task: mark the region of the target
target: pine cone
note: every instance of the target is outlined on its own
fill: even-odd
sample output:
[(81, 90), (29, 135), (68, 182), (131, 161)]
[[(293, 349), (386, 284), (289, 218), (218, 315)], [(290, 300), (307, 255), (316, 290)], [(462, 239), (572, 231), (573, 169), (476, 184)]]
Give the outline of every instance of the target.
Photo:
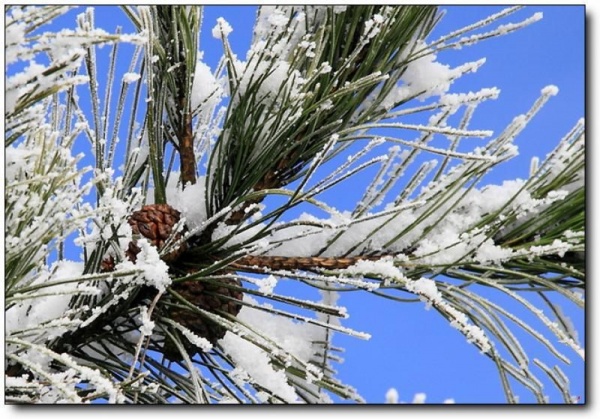
[[(221, 279), (221, 284), (195, 281), (189, 281), (173, 284), (172, 289), (192, 304), (202, 309), (216, 314), (222, 312), (237, 316), (242, 306), (238, 301), (242, 301), (243, 295), (241, 291), (228, 288), (222, 285), (223, 283), (236, 286), (241, 286), (241, 281), (234, 279)], [(220, 339), (224, 336), (227, 330), (215, 322), (185, 307), (172, 307), (169, 313), (169, 317), (189, 329), (197, 335), (206, 339), (214, 345)], [(167, 340), (164, 349), (164, 353), (170, 360), (181, 360), (181, 354), (173, 343)], [(199, 349), (191, 344), (186, 337), (181, 338), (188, 353), (192, 358)]]
[[(155, 246), (160, 250), (171, 237), (174, 226), (180, 221), (180, 212), (176, 210), (167, 204), (153, 204), (144, 206), (139, 210), (134, 212), (130, 217), (128, 221), (132, 228), (134, 235), (137, 234), (146, 238)], [(184, 243), (177, 248), (162, 256), (162, 260), (167, 263), (171, 263), (178, 259), (188, 246)], [(135, 261), (137, 255), (140, 251), (139, 247), (134, 242), (130, 242), (129, 247), (126, 254), (130, 260)], [(182, 233), (178, 233), (171, 240), (171, 244), (181, 239)]]
[[(241, 308), (242, 292), (225, 287), (221, 284), (241, 286), (241, 281), (234, 279), (223, 279), (218, 283), (213, 283), (194, 281), (187, 281), (173, 284), (171, 288), (192, 304), (202, 309), (216, 314), (228, 313), (236, 317)], [(180, 212), (166, 204), (155, 204), (144, 206), (129, 217), (128, 222), (131, 226), (134, 234), (147, 238), (151, 244), (161, 250), (169, 239), (171, 243), (181, 239), (182, 233), (177, 233), (171, 238), (174, 226), (180, 221)], [(214, 344), (225, 335), (226, 329), (215, 322), (185, 307), (169, 307), (167, 313), (168, 317)], [(172, 267), (188, 247), (185, 242), (177, 248), (162, 256), (162, 260)], [(168, 359), (175, 361), (182, 360), (181, 354), (173, 342), (167, 338), (162, 351)], [(133, 240), (125, 252), (128, 259), (135, 263), (137, 255), (141, 250)], [(188, 354), (192, 357), (200, 350), (187, 339), (180, 335), (182, 341)], [(102, 261), (101, 266), (102, 271), (106, 272), (114, 270), (115, 262), (113, 257), (109, 256)]]

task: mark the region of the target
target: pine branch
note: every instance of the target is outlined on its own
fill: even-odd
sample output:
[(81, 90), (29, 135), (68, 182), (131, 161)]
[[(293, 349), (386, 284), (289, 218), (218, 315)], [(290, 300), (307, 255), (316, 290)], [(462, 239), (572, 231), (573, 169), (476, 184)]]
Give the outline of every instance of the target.
[(366, 255), (362, 256), (338, 258), (330, 257), (291, 257), (269, 256), (246, 256), (229, 265), (233, 268), (240, 270), (261, 272), (263, 268), (267, 268), (272, 271), (281, 270), (295, 270), (318, 271), (325, 269), (334, 270), (345, 269), (355, 264), (360, 261), (375, 261), (380, 260), (385, 257), (391, 257), (387, 255), (369, 256)]
[(160, 64), (163, 75), (158, 83), (166, 83), (169, 97), (174, 99), (174, 107), (167, 106), (168, 124), (167, 135), (172, 132), (177, 140), (171, 139), (179, 152), (181, 172), (181, 181), (183, 185), (196, 183), (196, 161), (194, 151), (194, 137), (190, 94), (191, 96), (198, 46), (198, 38), (201, 9), (178, 6), (156, 6), (156, 13), (159, 31), (158, 37), (160, 41), (167, 39), (171, 41), (166, 45), (162, 44), (166, 50), (166, 61)]
[[(496, 364), (508, 401), (515, 401), (514, 380), (544, 402), (543, 384), (531, 366), (535, 363), (568, 401), (568, 382), (559, 367), (528, 359), (528, 349), (519, 340), (522, 331), (562, 363), (570, 359), (545, 331), (583, 358), (577, 334), (550, 293), (584, 308), (580, 290), (585, 288), (584, 121), (580, 121), (541, 165), (533, 161), (530, 179), (494, 195), (494, 185), (478, 189), (477, 182), (499, 163), (515, 155), (512, 141), (556, 89), (548, 86), (533, 107), (482, 148), (459, 153), (462, 137), (489, 135), (467, 127), (479, 102), (498, 95), (492, 88), (468, 95), (443, 95), (431, 105), (395, 110), (415, 98), (438, 90), (439, 86), (411, 86), (403, 77), (425, 57), (445, 47), (443, 42), (495, 21), (515, 10), (505, 11), (427, 46), (424, 41), (438, 18), (432, 6), (261, 7), (255, 28), (253, 46), (245, 64), (236, 59), (221, 27), (225, 56), (217, 75), (226, 70), (231, 94), (222, 126), (212, 121), (219, 138), (198, 133), (206, 115), (193, 92), (202, 9), (189, 6), (123, 7), (143, 36), (95, 34), (92, 10), (80, 15), (78, 32), (37, 38), (34, 31), (66, 10), (54, 7), (9, 9), (7, 53), (8, 59), (32, 59), (28, 54), (49, 53), (50, 64), (38, 72), (7, 80), (7, 198), (6, 311), (10, 318), (7, 345), (7, 400), (18, 402), (107, 400), (120, 403), (325, 402), (328, 392), (359, 403), (364, 401), (352, 388), (339, 382), (330, 362), (338, 359), (331, 338), (338, 333), (365, 339), (370, 336), (341, 324), (347, 310), (336, 303), (337, 290), (369, 293), (399, 302), (424, 301)], [(141, 46), (133, 55), (127, 80), (140, 68), (129, 124), (123, 179), (112, 179), (128, 82), (123, 78), (116, 113), (110, 104), (118, 71), (116, 45), (109, 56), (108, 85), (103, 96), (99, 91), (96, 45), (126, 39), (144, 46), (143, 63), (138, 64)], [(324, 191), (378, 164), (380, 169), (354, 210), (343, 214), (316, 198)], [(95, 154), (93, 179), (82, 188), (83, 171), (71, 152), (79, 134), (87, 138)], [(275, 222), (301, 202), (325, 212), (330, 218)], [(195, 188), (205, 187), (206, 211), (200, 216), (187, 207), (187, 226), (174, 206), (186, 204)], [(309, 300), (274, 288), (281, 278), (321, 291), (321, 300)], [(324, 163), (365, 139), (369, 144), (319, 180)], [(464, 45), (533, 23), (535, 17), (446, 45)], [(67, 237), (76, 233), (84, 254), (82, 264), (64, 260)], [(287, 203), (250, 218), (269, 194), (285, 196)], [(428, 111), (436, 112), (425, 126), (390, 119)], [(417, 131), (416, 140), (374, 135), (374, 129)], [(92, 100), (90, 113), (82, 106), (75, 86), (87, 82)], [(433, 155), (404, 184), (403, 174), (423, 153)], [(447, 83), (479, 67), (478, 61), (449, 71)], [(489, 297), (494, 292), (524, 308), (525, 317)], [(68, 54), (55, 54), (52, 44), (63, 45), (66, 37), (78, 43)], [(445, 135), (453, 142), (447, 149), (429, 145), (435, 135)], [(95, 186), (99, 196), (93, 207), (83, 202), (85, 194)], [(449, 126), (450, 117), (466, 108), (458, 128)], [(387, 142), (395, 146), (375, 157), (368, 154)], [(175, 173), (179, 157), (179, 187), (173, 189), (169, 176)], [(198, 177), (198, 165), (209, 155), (205, 178)], [(134, 128), (138, 110), (145, 112), (140, 133)], [(154, 187), (154, 204), (143, 207), (149, 188)], [(527, 298), (540, 294), (545, 313)], [(76, 75), (84, 62), (92, 81)], [(438, 160), (442, 162), (429, 185), (424, 185)], [(310, 239), (310, 250), (293, 246)], [(210, 144), (204, 156), (198, 137)], [(389, 196), (398, 184), (404, 186), (397, 196)], [(34, 44), (26, 55), (22, 42)], [(53, 308), (38, 310), (40, 300)]]
[[(325, 16), (314, 20), (308, 19), (307, 34), (315, 39), (319, 53), (308, 60), (299, 47), (285, 55), (268, 56), (255, 54), (244, 74), (230, 73), (230, 84), (237, 87), (233, 93), (234, 103), (230, 108), (221, 137), (211, 157), (211, 165), (217, 165), (216, 178), (207, 190), (209, 210), (213, 213), (250, 192), (279, 188), (296, 179), (335, 133), (353, 122), (351, 116), (370, 94), (376, 90), (378, 82), (387, 78), (385, 71), (390, 71), (412, 36), (424, 37), (431, 28), (436, 9), (432, 7), (398, 7), (386, 9), (388, 20), (396, 26), (381, 31), (372, 43), (381, 44), (381, 48), (369, 48), (361, 25), (379, 11), (378, 7), (359, 6), (350, 8), (339, 16), (328, 12)], [(306, 78), (300, 96), (284, 83), (267, 97), (260, 93), (270, 76), (282, 62), (289, 66), (288, 79), (282, 81)], [(262, 201), (263, 197), (245, 201), (229, 218), (229, 224), (239, 224), (247, 215), (245, 211), (249, 206)], [(267, 45), (281, 41), (291, 42), (292, 31), (267, 34)], [(266, 73), (251, 74), (246, 73), (264, 64), (268, 67)], [(287, 115), (297, 110), (303, 111), (300, 115), (286, 123)], [(325, 27), (332, 32), (331, 36), (341, 42), (333, 42), (322, 33)], [(325, 111), (319, 109), (319, 105), (328, 101), (334, 102)], [(327, 73), (321, 72), (322, 66), (330, 66)], [(355, 54), (349, 62), (344, 58), (351, 53)], [(362, 55), (368, 55), (369, 59), (361, 60)], [(402, 39), (397, 38), (402, 27)], [(227, 56), (230, 63), (235, 59), (231, 56)], [(337, 22), (348, 22), (347, 27)], [(363, 120), (369, 117), (365, 111)], [(295, 68), (300, 75), (292, 73)], [(306, 99), (298, 101), (297, 96)], [(317, 92), (307, 93), (316, 88)], [(320, 127), (328, 127), (325, 132)], [(374, 78), (373, 74), (382, 75)]]

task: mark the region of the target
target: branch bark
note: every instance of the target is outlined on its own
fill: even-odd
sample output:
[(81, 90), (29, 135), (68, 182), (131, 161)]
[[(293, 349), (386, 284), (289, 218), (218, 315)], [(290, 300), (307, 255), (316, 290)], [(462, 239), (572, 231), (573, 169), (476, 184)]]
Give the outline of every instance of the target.
[(365, 255), (359, 256), (341, 258), (327, 257), (291, 257), (269, 256), (246, 256), (229, 265), (235, 269), (248, 271), (249, 270), (261, 272), (265, 268), (273, 270), (303, 270), (312, 271), (322, 269), (345, 269), (363, 260), (368, 261), (375, 261), (380, 260), (385, 257), (389, 257), (391, 255), (382, 255), (372, 256)]
[(182, 114), (181, 125), (177, 134), (179, 142), (179, 148), (181, 175), (181, 180), (184, 188), (188, 184), (196, 184), (196, 163), (194, 151), (194, 138), (192, 124), (192, 116), (190, 110), (189, 110), (187, 93), (180, 85), (179, 110)]

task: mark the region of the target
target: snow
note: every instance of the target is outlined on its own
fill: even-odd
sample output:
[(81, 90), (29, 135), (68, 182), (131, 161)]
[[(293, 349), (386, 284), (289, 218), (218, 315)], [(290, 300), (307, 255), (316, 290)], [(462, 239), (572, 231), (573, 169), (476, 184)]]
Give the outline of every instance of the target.
[[(421, 101), (433, 96), (439, 96), (444, 94), (449, 90), (450, 86), (454, 79), (467, 72), (476, 71), (485, 61), (485, 59), (476, 62), (464, 64), (452, 70), (448, 65), (442, 64), (436, 61), (437, 55), (430, 52), (409, 63), (401, 78), (404, 85), (399, 88), (396, 94), (396, 101), (415, 96)], [(420, 49), (426, 49), (426, 45), (422, 44), (417, 47)]]
[[(300, 401), (283, 370), (272, 361), (277, 358), (277, 364), (281, 363), (306, 370), (309, 382), (323, 378), (323, 371), (311, 362), (317, 362), (322, 351), (322, 345), (318, 342), (323, 342), (327, 337), (327, 330), (321, 325), (300, 320), (296, 320), (246, 305), (245, 304), (238, 316), (241, 325), (247, 325), (249, 329), (243, 328), (235, 333), (228, 332), (221, 342), (222, 346), (227, 353), (236, 363), (234, 378), (239, 382), (254, 382), (264, 387), (265, 389), (288, 402), (296, 403)], [(271, 306), (265, 303), (261, 304), (248, 295), (244, 295), (244, 302), (268, 310), (274, 310)], [(324, 295), (322, 303), (327, 304), (335, 304), (336, 295)], [(260, 345), (249, 343), (259, 338)], [(266, 341), (262, 336), (267, 336)]]
[(127, 84), (133, 83), (134, 82), (140, 79), (140, 74), (131, 72), (128, 72), (123, 75), (123, 82)]
[(270, 295), (273, 294), (274, 289), (277, 283), (277, 279), (276, 277), (272, 275), (268, 275), (267, 277), (262, 279), (258, 280), (259, 288), (258, 286), (258, 291), (266, 295)]
[[(385, 404), (405, 404), (408, 402), (400, 401), (398, 391), (394, 388), (389, 388), (385, 395)], [(412, 401), (409, 403), (416, 404), (425, 404), (427, 397), (426, 393), (419, 392), (414, 394)], [(455, 402), (453, 398), (448, 398), (443, 401), (444, 404), (454, 404)]]
[[(167, 264), (161, 260), (160, 256), (156, 247), (149, 243), (147, 239), (141, 237), (136, 244), (142, 250), (137, 255), (136, 261), (133, 267), (142, 272), (142, 277), (145, 285), (151, 286), (155, 288), (159, 291), (165, 291), (166, 287), (171, 284), (171, 279), (168, 272), (169, 268)], [(128, 260), (117, 265), (117, 270), (122, 269), (130, 269), (132, 266)]]
[[(460, 182), (475, 164), (484, 172), (498, 159), (518, 153), (511, 139), (524, 128), (543, 101), (559, 92), (552, 84), (541, 90), (542, 98), (528, 114), (517, 116), (508, 129), (492, 141), (501, 152), (490, 152), (481, 147), (462, 154), (424, 144), (423, 137), (438, 133), (448, 138), (490, 136), (491, 131), (452, 128), (435, 113), (426, 124), (381, 124), (382, 128), (406, 129), (423, 136), (416, 140), (397, 140), (404, 147), (394, 146), (368, 163), (382, 168), (365, 194), (359, 210), (341, 212), (316, 200), (321, 190), (351, 175), (355, 164), (377, 146), (394, 140), (379, 136), (326, 178), (316, 181), (316, 187), (303, 191), (325, 215), (318, 217), (305, 213), (295, 220), (275, 223), (271, 234), (257, 241), (255, 237), (267, 224), (260, 224), (235, 232), (236, 228), (221, 221), (214, 231), (212, 239), (228, 238), (225, 247), (242, 244), (240, 255), (341, 257), (365, 254), (394, 254), (376, 261), (362, 260), (332, 275), (266, 271), (263, 277), (252, 281), (263, 296), (274, 296), (279, 280), (288, 278), (335, 287), (359, 288), (373, 291), (390, 282), (419, 297), (427, 308), (433, 306), (485, 354), (493, 347), (483, 329), (471, 323), (465, 313), (446, 302), (435, 280), (425, 277), (409, 279), (411, 264), (440, 265), (462, 261), (483, 266), (499, 265), (510, 258), (565, 254), (586, 237), (570, 230), (552, 242), (517, 250), (500, 246), (489, 236), (511, 216), (511, 229), (536, 217), (551, 204), (567, 198), (570, 191), (583, 185), (583, 172), (574, 182), (535, 200), (528, 186), (531, 179), (551, 182), (585, 146), (576, 136), (584, 129), (582, 120), (543, 164), (532, 158), (530, 180), (514, 179), (501, 184), (472, 188)], [(61, 241), (70, 231), (82, 231), (76, 241), (89, 255), (99, 241), (119, 237), (118, 245), (108, 251), (120, 260), (115, 271), (92, 279), (134, 285), (143, 283), (163, 292), (172, 280), (157, 250), (145, 238), (137, 241), (141, 249), (135, 264), (123, 257), (132, 236), (126, 217), (143, 202), (143, 191), (134, 188), (125, 198), (123, 181), (111, 168), (93, 173), (93, 180), (104, 187), (96, 208), (81, 202), (93, 184), (80, 182), (84, 171), (77, 169), (78, 158), (46, 121), (46, 103), (22, 109), (25, 98), (34, 91), (55, 88), (61, 91), (90, 80), (82, 76), (70, 77), (69, 71), (80, 66), (87, 45), (94, 40), (107, 40), (109, 34), (101, 30), (76, 30), (28, 40), (24, 24), (11, 24), (6, 29), (6, 63), (22, 62), (24, 70), (8, 77), (5, 98), (8, 123), (16, 124), (32, 116), (32, 136), (5, 148), (7, 201), (12, 210), (6, 217), (7, 260), (26, 256), (34, 267), (22, 280), (27, 287), (44, 286), (41, 293), (26, 291), (12, 295), (5, 319), (8, 336), (29, 332), (32, 340), (44, 342), (82, 325), (68, 305), (74, 295), (95, 295), (103, 291), (84, 275), (83, 263), (64, 260), (45, 267), (44, 260), (54, 245), (42, 233)], [(271, 402), (271, 393), (289, 402), (301, 401), (280, 364), (303, 366), (310, 382), (323, 378), (323, 371), (311, 364), (322, 348), (312, 342), (325, 341), (332, 330), (359, 337), (369, 337), (342, 326), (338, 317), (318, 312), (315, 318), (289, 314), (246, 297), (245, 301), (258, 308), (243, 307), (238, 317), (240, 324), (223, 338), (223, 348), (237, 365), (231, 376), (241, 382), (254, 382), (266, 389), (255, 396), (262, 402)], [(281, 119), (292, 122), (301, 115), (306, 79), (333, 71), (326, 61), (313, 74), (303, 74), (290, 66), (289, 56), (298, 47), (308, 58), (315, 55), (316, 44), (306, 32), (306, 24), (316, 26), (324, 17), (324, 8), (308, 7), (307, 15), (289, 6), (262, 6), (254, 31), (255, 38), (245, 62), (232, 58), (239, 77), (234, 103), (251, 89), (265, 105), (281, 106), (289, 100), (299, 109)], [(435, 45), (416, 44), (419, 56), (408, 63), (399, 84), (381, 104), (386, 110), (404, 98), (415, 96), (421, 101), (436, 95), (443, 114), (456, 112), (461, 106), (474, 107), (484, 100), (497, 98), (500, 91), (494, 87), (466, 93), (448, 93), (454, 80), (483, 66), (484, 59), (452, 68), (437, 61)], [(203, 62), (200, 52), (190, 99), (209, 140), (219, 125), (210, 126), (214, 112), (230, 87)], [(423, 175), (414, 186), (414, 192), (392, 202), (387, 195), (394, 184), (387, 181), (404, 175), (412, 149), (463, 159), (438, 179), (416, 189), (439, 160), (423, 163)], [(187, 227), (197, 233), (208, 224), (205, 201), (206, 177), (200, 176), (196, 184), (178, 185), (179, 173), (172, 171), (166, 189), (167, 201), (180, 211)], [(95, 370), (77, 366), (51, 378), (58, 386), (42, 396), (45, 401), (79, 400), (74, 390), (77, 383), (89, 379), (114, 400), (119, 400), (118, 391)], [(329, 308), (341, 317), (348, 317), (344, 307), (337, 307), (338, 292), (321, 291), (321, 307)], [(364, 24), (364, 44), (378, 34), (387, 17), (378, 14)], [(19, 354), (26, 360), (47, 368), (53, 355), (31, 348)], [(126, 288), (107, 305), (90, 308), (84, 327), (129, 293)], [(139, 313), (139, 333), (150, 337), (155, 326), (144, 306)], [(328, 148), (349, 133), (327, 133), (332, 139), (311, 164), (311, 170), (328, 156)], [(211, 34), (225, 42), (233, 28), (221, 17)], [(187, 339), (207, 352), (213, 347), (206, 339), (182, 329)], [(524, 22), (500, 26), (494, 33), (506, 33), (542, 17), (537, 14)], [(132, 150), (140, 162), (149, 150), (146, 136)], [(48, 66), (36, 61), (35, 52), (54, 52), (56, 59)], [(260, 121), (266, 134), (279, 115), (276, 111)], [(540, 311), (532, 310), (550, 329), (561, 329)], [(565, 333), (562, 340), (583, 357), (584, 351)], [(137, 72), (124, 73), (122, 83), (133, 83), (141, 78)], [(385, 397), (387, 403), (398, 403), (398, 392), (390, 387)], [(121, 36), (119, 40), (142, 43), (146, 36)], [(253, 222), (271, 209), (262, 203), (253, 217)], [(461, 38), (455, 46), (466, 45), (483, 36)], [(266, 41), (270, 34), (283, 34), (281, 41), (270, 44)], [(72, 138), (91, 127), (80, 121)], [(69, 179), (54, 192), (46, 187), (63, 179)], [(332, 100), (323, 100), (319, 112), (331, 110)], [(486, 226), (473, 227), (490, 214), (496, 214)], [(416, 393), (412, 403), (425, 403), (425, 393)], [(344, 13), (347, 6), (335, 6), (333, 13)], [(44, 160), (43, 149), (57, 150)], [(19, 386), (23, 379), (14, 378), (6, 382)], [(48, 71), (66, 63), (65, 71)], [(260, 153), (266, 144), (258, 144), (254, 153)], [(65, 356), (63, 363), (72, 365), (76, 362)], [(225, 207), (213, 220), (231, 210)], [(402, 252), (411, 249), (410, 258)]]
[(191, 95), (191, 106), (192, 110), (199, 108), (210, 110), (210, 112), (204, 112), (210, 115), (212, 111), (221, 101), (224, 95), (224, 90), (220, 81), (217, 80), (213, 74), (209, 66), (202, 61), (198, 59), (196, 66), (193, 85)]
[(64, 315), (68, 310), (72, 295), (80, 287), (75, 283), (59, 283), (62, 281), (76, 278), (82, 275), (84, 266), (82, 262), (60, 261), (54, 263), (48, 268), (36, 274), (32, 279), (28, 286), (41, 286), (47, 284), (48, 288), (41, 296), (34, 293), (26, 293), (21, 296), (22, 300), (6, 310), (5, 329), (7, 335), (28, 329), (35, 330), (44, 325), (55, 324), (55, 326), (37, 330), (35, 334), (46, 339), (57, 337), (68, 330), (69, 317)]
[(427, 278), (423, 278), (413, 281), (408, 281), (406, 284), (406, 288), (410, 291), (420, 296), (423, 301), (426, 302), (428, 307), (433, 304), (439, 304), (442, 302), (443, 298), (441, 294), (437, 288), (435, 281)]
[(187, 328), (183, 327), (176, 327), (181, 331), (185, 338), (197, 348), (202, 349), (205, 353), (213, 349), (213, 345), (205, 338), (197, 335), (193, 332)]
[(342, 271), (346, 273), (357, 275), (363, 275), (366, 273), (384, 278), (397, 278), (399, 275), (402, 276), (398, 268), (394, 266), (393, 259), (389, 256), (388, 258), (384, 258), (377, 261), (361, 260), (352, 266)]
[(385, 397), (385, 403), (390, 404), (397, 404), (399, 399), (399, 395), (396, 389), (395, 388), (391, 388), (386, 392)]
[[(302, 7), (281, 5), (275, 6), (265, 5), (261, 5), (253, 30), (253, 44), (250, 51), (257, 51), (262, 49), (261, 45), (264, 45), (264, 41), (270, 38), (275, 40), (278, 36), (283, 35), (277, 43), (271, 45), (265, 52), (277, 56), (283, 57), (287, 55), (297, 46), (301, 39), (308, 35), (305, 30), (306, 21), (306, 16)], [(291, 19), (287, 17), (292, 15)]]
[(179, 172), (172, 172), (166, 187), (167, 200), (171, 206), (181, 212), (181, 216), (185, 219), (185, 223), (189, 230), (196, 230), (203, 226), (207, 218), (205, 202), (204, 203), (205, 191), (205, 176), (199, 176), (194, 184), (187, 184), (184, 189), (178, 184)]
[[(264, 336), (269, 336), (270, 339), (282, 348), (299, 359), (308, 362), (314, 354), (316, 349), (311, 342), (316, 341), (320, 334), (320, 327), (308, 323), (295, 321), (291, 319), (269, 313), (246, 306), (245, 305), (237, 316), (240, 320), (250, 325)], [(255, 300), (248, 296), (244, 296), (244, 300), (255, 304), (259, 304)]]
[(316, 47), (316, 43), (314, 42), (310, 42), (306, 40), (302, 41), (298, 44), (300, 48), (307, 50), (304, 52), (306, 56), (310, 58), (315, 56), (314, 50)]
[(455, 399), (451, 398), (450, 398), (443, 400), (443, 404), (455, 404)]
[(541, 90), (542, 95), (554, 96), (558, 94), (559, 90), (560, 89), (556, 86), (554, 85), (550, 85), (545, 87)]
[(150, 319), (148, 312), (148, 308), (143, 305), (140, 309), (140, 321), (141, 323), (140, 330), (143, 336), (150, 336), (154, 330), (155, 322)]
[(508, 248), (503, 248), (494, 244), (493, 240), (487, 238), (478, 248), (474, 259), (482, 265), (486, 265), (490, 263), (500, 264), (503, 261), (510, 259), (514, 253), (512, 249)]
[[(267, 354), (258, 347), (238, 336), (228, 333), (223, 339), (223, 347), (225, 351), (239, 369), (243, 370), (252, 380), (289, 403), (299, 403), (299, 399), (293, 387), (288, 382), (284, 370), (274, 368)], [(243, 377), (242, 374), (237, 377)]]
[(281, 27), (285, 26), (288, 24), (289, 20), (286, 16), (284, 11), (280, 9), (275, 9), (267, 18), (269, 23), (274, 26)]
[(227, 37), (233, 30), (231, 26), (224, 18), (220, 17), (217, 20), (217, 24), (213, 27), (212, 32), (213, 37), (217, 39), (223, 39)]
[(416, 393), (413, 398), (412, 404), (424, 404), (426, 399), (426, 394), (424, 393)]
[(279, 104), (287, 97), (297, 100), (301, 98), (300, 93), (301, 88), (305, 81), (297, 70), (292, 70), (288, 62), (284, 59), (275, 59), (273, 60), (261, 59), (259, 54), (253, 54), (248, 62), (240, 62), (236, 63), (238, 75), (242, 75), (239, 79), (239, 85), (236, 97), (244, 95), (251, 87), (257, 88), (256, 96), (258, 101), (268, 104), (275, 102)]
[(5, 28), (5, 55), (6, 65), (9, 65), (17, 61), (19, 56), (22, 52), (21, 47), (27, 43), (26, 36), (26, 31), (27, 27), (26, 23), (18, 20), (19, 19), (14, 13), (6, 15), (7, 20)]

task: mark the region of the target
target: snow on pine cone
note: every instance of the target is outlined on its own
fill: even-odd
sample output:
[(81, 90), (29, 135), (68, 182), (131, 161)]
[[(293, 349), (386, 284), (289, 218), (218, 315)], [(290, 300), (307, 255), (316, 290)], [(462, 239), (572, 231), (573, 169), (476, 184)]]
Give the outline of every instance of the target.
[[(180, 212), (167, 204), (152, 204), (143, 206), (141, 209), (132, 213), (127, 220), (131, 227), (134, 235), (142, 236), (149, 240), (151, 244), (157, 247), (160, 251), (170, 238), (171, 244), (176, 242), (181, 239), (182, 234), (178, 233), (172, 238), (171, 238), (175, 225), (181, 220)], [(187, 244), (185, 242), (167, 254), (162, 255), (162, 260), (169, 264), (176, 261), (187, 248)], [(128, 243), (128, 248), (125, 252), (128, 259), (135, 263), (137, 259), (137, 255), (141, 250), (137, 245), (135, 240)], [(109, 272), (115, 270), (115, 260), (113, 256), (109, 256), (102, 260), (101, 267), (101, 272)]]
[[(231, 280), (222, 280), (220, 284), (205, 283), (197, 281), (187, 281), (173, 284), (172, 289), (194, 305), (212, 313), (222, 312), (237, 316), (241, 308), (238, 301), (244, 297), (241, 292), (222, 286), (224, 282), (233, 285), (241, 285), (240, 281)], [(160, 250), (171, 237), (174, 226), (180, 221), (180, 212), (166, 204), (155, 204), (145, 206), (131, 215), (128, 221), (132, 228), (133, 232), (147, 238), (155, 246)], [(197, 335), (206, 339), (213, 344), (224, 336), (226, 331), (223, 327), (199, 314), (184, 307), (172, 307), (168, 314), (170, 318), (189, 329)], [(167, 263), (175, 262), (188, 247), (184, 245), (161, 257)], [(165, 354), (172, 359), (177, 359), (181, 357), (178, 350), (170, 341), (165, 344)], [(127, 255), (131, 260), (135, 260), (135, 256), (140, 250), (134, 243), (130, 243)], [(198, 350), (192, 345), (187, 345), (187, 339), (183, 338), (187, 352), (192, 356)], [(181, 235), (177, 233), (173, 240), (181, 239)]]
[[(241, 286), (241, 281), (234, 279), (221, 279), (219, 283), (192, 281), (187, 281), (173, 284), (172, 289), (198, 308), (215, 314), (224, 313), (236, 317), (242, 307), (239, 302), (243, 297), (243, 292), (232, 289), (223, 285)], [(226, 334), (227, 329), (210, 319), (181, 305), (171, 307), (168, 316), (187, 328), (197, 335), (206, 339), (213, 345)], [(176, 346), (167, 339), (164, 348), (164, 353), (170, 360), (181, 360), (181, 355)], [(184, 336), (182, 340), (188, 354), (192, 356), (200, 350), (190, 343)]]
[[(155, 246), (161, 250), (170, 238), (171, 244), (181, 239), (182, 234), (178, 233), (171, 237), (175, 226), (179, 221), (181, 217), (180, 212), (167, 204), (153, 204), (143, 206), (140, 210), (136, 211), (129, 217), (128, 222), (132, 228), (133, 234), (142, 236), (146, 238)], [(183, 252), (187, 249), (187, 245), (183, 243), (172, 251), (162, 256), (162, 260), (168, 263), (173, 262), (179, 258)], [(130, 260), (135, 261), (137, 254), (140, 250), (134, 242), (131, 242), (126, 253)]]
[[(222, 284), (241, 286), (241, 281), (233, 279), (223, 279), (218, 283), (213, 283), (194, 281), (186, 281), (173, 284), (171, 288), (192, 304), (211, 313), (227, 313), (236, 317), (241, 308), (242, 292), (228, 288)], [(169, 241), (174, 242), (181, 239), (182, 234), (177, 232), (173, 238), (174, 228), (181, 218), (179, 212), (167, 204), (144, 205), (140, 210), (133, 212), (128, 220), (134, 235), (143, 236), (160, 250)], [(225, 335), (226, 329), (210, 319), (181, 305), (181, 304), (168, 307), (168, 317), (214, 344)], [(169, 264), (174, 264), (187, 249), (186, 243), (162, 256), (163, 261)], [(172, 360), (182, 360), (181, 355), (175, 344), (167, 338), (163, 351), (166, 357)], [(133, 240), (126, 251), (126, 257), (135, 263), (140, 249)], [(191, 357), (199, 350), (184, 337), (180, 337), (187, 352)], [(102, 269), (106, 271), (114, 269), (114, 258), (104, 259)]]

